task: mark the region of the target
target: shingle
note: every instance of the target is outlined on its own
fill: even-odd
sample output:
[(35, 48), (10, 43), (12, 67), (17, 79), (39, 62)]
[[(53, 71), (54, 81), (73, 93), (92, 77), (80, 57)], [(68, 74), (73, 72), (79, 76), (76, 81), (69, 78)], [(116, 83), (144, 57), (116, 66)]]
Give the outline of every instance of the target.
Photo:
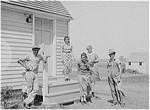
[(18, 1), (12, 1), (14, 0), (6, 1), (2, 0), (1, 2), (10, 4), (24, 7), (29, 8), (35, 10), (42, 11), (48, 13), (54, 14), (67, 17), (72, 18), (72, 17), (69, 13), (68, 11), (63, 5), (60, 1), (49, 1), (51, 0), (47, 1), (28, 1), (30, 0), (26, 1), (20, 1), (22, 0)]

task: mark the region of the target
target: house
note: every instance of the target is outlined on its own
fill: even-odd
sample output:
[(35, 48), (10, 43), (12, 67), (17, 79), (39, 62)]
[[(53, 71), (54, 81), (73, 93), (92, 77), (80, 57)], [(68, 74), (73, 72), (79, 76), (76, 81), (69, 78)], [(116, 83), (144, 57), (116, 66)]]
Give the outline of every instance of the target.
[[(42, 48), (40, 51), (41, 54), (46, 54), (50, 55), (46, 66), (46, 70), (47, 74), (43, 74), (43, 63), (41, 62), (39, 69), (39, 74), (40, 86), (42, 90), (45, 86), (47, 90), (45, 94), (46, 102), (55, 101), (64, 101), (64, 99), (74, 98), (78, 96), (79, 98), (79, 92), (78, 85), (77, 81), (73, 81), (67, 82), (64, 81), (64, 76), (62, 72), (63, 66), (61, 62), (61, 57), (60, 46), (65, 36), (69, 36), (69, 26), (70, 20), (74, 20), (67, 10), (60, 1), (6, 1), (2, 0), (1, 3), (1, 85), (4, 86), (6, 85), (11, 86), (15, 89), (20, 89), (25, 82), (25, 78), (21, 74), (26, 70), (16, 62), (20, 58), (27, 54), (31, 53), (31, 47), (34, 45), (38, 45)], [(43, 95), (42, 91), (39, 95)], [(47, 79), (47, 83), (45, 83), (46, 81)]]
[(129, 56), (127, 60), (126, 67), (126, 69), (132, 69), (137, 70), (142, 73), (147, 73), (148, 75), (149, 71), (149, 53), (147, 52), (132, 52)]

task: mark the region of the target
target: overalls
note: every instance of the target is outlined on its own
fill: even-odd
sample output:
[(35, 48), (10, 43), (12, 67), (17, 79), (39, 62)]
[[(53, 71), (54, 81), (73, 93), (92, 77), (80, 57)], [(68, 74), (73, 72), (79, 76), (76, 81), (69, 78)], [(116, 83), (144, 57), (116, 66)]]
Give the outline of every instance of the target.
[(115, 60), (117, 59), (114, 59), (111, 61), (109, 60), (107, 65), (108, 73), (108, 81), (110, 88), (113, 100), (113, 102), (117, 102), (124, 103), (125, 96), (122, 90), (121, 89), (122, 82), (121, 78), (121, 74), (120, 71), (121, 71), (119, 67), (119, 62)]

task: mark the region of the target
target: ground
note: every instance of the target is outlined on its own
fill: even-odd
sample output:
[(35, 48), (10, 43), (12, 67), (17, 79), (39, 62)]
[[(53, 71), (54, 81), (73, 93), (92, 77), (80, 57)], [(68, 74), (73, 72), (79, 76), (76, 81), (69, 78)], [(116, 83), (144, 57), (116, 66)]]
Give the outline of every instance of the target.
[(56, 109), (149, 109), (149, 75), (141, 74), (129, 74), (127, 73), (123, 75), (123, 80), (122, 89), (124, 92), (126, 96), (126, 103), (125, 107), (120, 107), (120, 105), (112, 106), (111, 105), (112, 99), (109, 86), (107, 80), (107, 78), (103, 76), (102, 79), (102, 81), (98, 82), (97, 83), (95, 88), (96, 94), (99, 98), (95, 99), (92, 99), (93, 104), (89, 102), (89, 105), (83, 105), (79, 102), (76, 102), (72, 104), (68, 104), (60, 106), (61, 105), (52, 105), (54, 106), (44, 105), (38, 106), (37, 109), (49, 109), (47, 108)]
[(89, 103), (89, 105), (81, 105), (80, 103), (76, 103), (68, 106), (69, 109), (148, 109), (149, 107), (149, 76), (147, 75), (143, 75), (137, 76), (139, 75), (135, 75), (131, 77), (124, 77), (123, 80), (122, 90), (123, 90), (126, 96), (126, 103), (125, 107), (120, 107), (120, 105), (112, 106), (111, 107), (111, 102), (112, 100), (110, 91), (109, 86), (107, 80), (102, 80), (102, 81), (97, 83), (96, 86), (96, 95), (101, 98), (99, 99), (92, 99), (93, 101), (93, 103)]
[[(100, 66), (99, 64), (100, 75), (102, 80), (101, 81), (96, 83), (96, 87), (95, 88), (96, 92), (96, 96), (100, 97), (100, 99), (92, 99), (93, 103), (89, 103), (89, 105), (82, 105), (82, 104), (78, 102), (72, 103), (74, 104), (58, 105), (52, 105), (54, 106), (46, 105), (38, 105), (37, 107), (33, 107), (33, 109), (149, 109), (149, 75), (147, 74), (131, 74), (127, 73), (123, 74), (123, 79), (122, 90), (124, 91), (126, 98), (126, 104), (123, 108), (118, 105), (114, 106), (111, 106), (112, 99), (109, 86), (107, 81), (107, 77), (106, 68), (102, 63)], [(75, 69), (70, 75), (71, 79), (73, 80), (77, 80), (77, 73)], [(21, 102), (18, 108), (21, 109), (23, 108), (23, 104)]]

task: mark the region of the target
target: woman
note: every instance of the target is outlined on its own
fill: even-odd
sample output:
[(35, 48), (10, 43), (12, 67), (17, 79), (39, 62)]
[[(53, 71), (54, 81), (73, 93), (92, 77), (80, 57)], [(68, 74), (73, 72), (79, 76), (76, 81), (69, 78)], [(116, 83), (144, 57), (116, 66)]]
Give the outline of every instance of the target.
[(86, 98), (88, 94), (87, 91), (87, 87), (88, 89), (89, 83), (88, 78), (90, 69), (89, 68), (89, 63), (87, 59), (87, 54), (86, 53), (82, 53), (81, 56), (81, 61), (79, 61), (77, 65), (78, 69), (77, 73), (78, 71), (78, 78), (80, 90), (80, 96), (82, 105), (83, 104), (88, 104)]
[(125, 105), (124, 98), (125, 100), (125, 96), (122, 90), (121, 89), (122, 82), (121, 77), (121, 68), (120, 64), (121, 64), (117, 59), (116, 61), (115, 56), (116, 52), (112, 49), (110, 49), (109, 52), (110, 59), (108, 60), (107, 65), (108, 78), (108, 82), (110, 87), (113, 100), (112, 106), (113, 106), (119, 103), (122, 107)]
[(64, 68), (63, 72), (65, 76), (65, 81), (70, 81), (69, 74), (70, 73), (72, 72), (72, 67), (73, 53), (73, 47), (74, 46), (70, 45), (70, 39), (67, 35), (65, 38), (64, 36), (64, 42), (61, 46), (61, 51), (62, 61), (63, 66), (64, 64)]
[(87, 49), (88, 55), (88, 59), (90, 63), (90, 68), (91, 72), (90, 83), (92, 91), (92, 94), (94, 98), (95, 96), (95, 85), (96, 81), (100, 81), (99, 72), (98, 68), (97, 67), (97, 63), (99, 62), (98, 55), (97, 54), (93, 52), (93, 49), (91, 45), (90, 45), (85, 49)]

